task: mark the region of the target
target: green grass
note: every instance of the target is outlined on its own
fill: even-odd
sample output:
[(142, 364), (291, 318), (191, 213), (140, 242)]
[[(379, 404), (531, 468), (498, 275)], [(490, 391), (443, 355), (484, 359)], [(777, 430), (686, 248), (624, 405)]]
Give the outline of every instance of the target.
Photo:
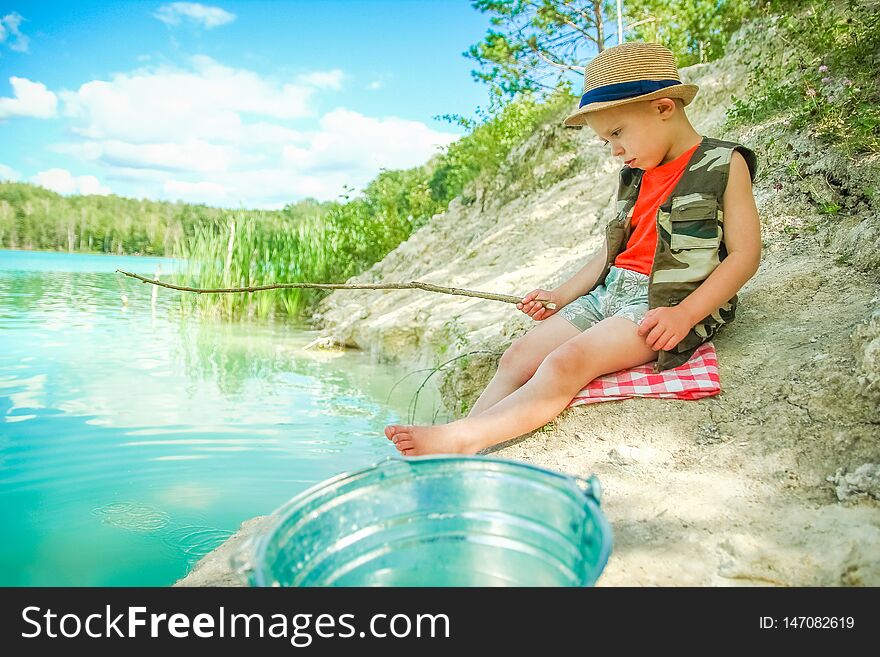
[(877, 71), (880, 66), (880, 13), (872, 0), (816, 0), (810, 3), (777, 1), (769, 8), (784, 12), (777, 15), (775, 31), (755, 45), (747, 94), (735, 100), (728, 112), (726, 128), (754, 124), (783, 115), (793, 130), (803, 130), (829, 144), (836, 144), (848, 155), (876, 153), (880, 150), (880, 86), (877, 82)]

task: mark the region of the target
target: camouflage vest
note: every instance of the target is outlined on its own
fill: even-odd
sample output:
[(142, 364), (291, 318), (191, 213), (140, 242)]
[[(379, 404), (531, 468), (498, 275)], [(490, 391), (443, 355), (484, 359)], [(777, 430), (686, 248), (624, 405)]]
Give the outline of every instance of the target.
[[(649, 282), (648, 295), (650, 308), (677, 305), (703, 282), (727, 254), (723, 238), (723, 197), (727, 183), (732, 152), (737, 149), (747, 162), (752, 181), (756, 175), (757, 159), (753, 151), (737, 143), (705, 137), (693, 154), (676, 186), (659, 208), (657, 214), (657, 244)], [(602, 283), (617, 255), (625, 249), (630, 235), (633, 210), (644, 170), (625, 167), (620, 171), (617, 199), (617, 214), (606, 226), (607, 260), (598, 284)], [(712, 338), (719, 327), (733, 319), (737, 300), (736, 295), (724, 305), (696, 324), (685, 338), (669, 351), (660, 351), (654, 367), (655, 372), (680, 366), (688, 360), (699, 345)]]

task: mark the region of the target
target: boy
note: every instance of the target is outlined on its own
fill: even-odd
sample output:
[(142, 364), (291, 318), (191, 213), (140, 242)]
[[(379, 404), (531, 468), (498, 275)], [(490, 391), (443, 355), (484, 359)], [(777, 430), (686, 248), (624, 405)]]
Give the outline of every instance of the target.
[[(697, 86), (682, 83), (671, 52), (657, 43), (629, 42), (603, 51), (586, 66), (583, 95), (578, 110), (564, 120), (566, 126), (589, 126), (624, 164), (619, 176), (617, 215), (607, 225), (605, 245), (577, 274), (554, 290), (535, 289), (516, 306), (541, 324), (511, 344), (501, 358), (496, 373), (466, 418), (445, 425), (425, 426), (389, 425), (384, 432), (402, 454), (461, 453), (470, 454), (536, 429), (556, 417), (588, 382), (599, 376), (655, 361), (655, 372), (684, 364), (699, 345), (712, 337), (719, 326), (733, 318), (737, 291), (757, 270), (760, 258), (760, 223), (751, 187), (756, 168), (755, 153), (739, 144), (703, 137), (694, 130), (683, 109), (696, 95)], [(545, 302), (555, 302), (557, 310), (547, 309)]]

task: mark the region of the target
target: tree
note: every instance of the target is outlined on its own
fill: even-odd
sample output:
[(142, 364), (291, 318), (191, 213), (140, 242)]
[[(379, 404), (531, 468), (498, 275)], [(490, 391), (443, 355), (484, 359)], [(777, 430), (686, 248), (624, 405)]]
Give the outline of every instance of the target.
[(472, 0), (472, 6), (481, 12), (490, 14), (490, 27), (483, 41), (471, 47), (463, 54), (478, 63), (483, 70), (472, 71), (473, 78), (488, 83), (496, 96), (506, 95), (512, 97), (525, 91), (537, 92), (550, 91), (564, 82), (566, 74), (573, 71), (583, 73), (583, 63), (589, 53), (604, 50), (606, 42), (606, 17), (612, 9), (616, 13), (616, 3), (611, 0)]
[(490, 16), (490, 27), (483, 41), (472, 46), (463, 55), (477, 62), (481, 70), (472, 71), (473, 78), (488, 83), (494, 100), (527, 92), (544, 93), (570, 83), (571, 77), (582, 74), (588, 61), (607, 48), (625, 40), (640, 40), (661, 43), (674, 51), (679, 67), (720, 58), (730, 36), (753, 10), (754, 0), (603, 0), (472, 0), (472, 7)]
[(634, 20), (626, 34), (628, 40), (642, 40), (662, 43), (675, 53), (677, 65), (681, 67), (715, 60), (723, 56), (725, 47), (731, 35), (739, 28), (746, 17), (756, 13), (755, 0), (629, 0), (626, 6), (632, 17), (639, 17), (641, 20)]

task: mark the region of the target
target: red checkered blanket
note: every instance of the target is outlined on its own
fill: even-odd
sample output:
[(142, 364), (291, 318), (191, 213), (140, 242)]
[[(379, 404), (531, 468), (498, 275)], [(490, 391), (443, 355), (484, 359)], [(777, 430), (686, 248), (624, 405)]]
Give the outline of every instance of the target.
[(592, 381), (574, 397), (569, 406), (606, 401), (619, 400), (637, 396), (658, 398), (697, 399), (718, 394), (721, 389), (717, 366), (717, 358), (714, 346), (710, 341), (700, 346), (686, 363), (676, 368), (654, 373), (652, 363), (602, 376)]

